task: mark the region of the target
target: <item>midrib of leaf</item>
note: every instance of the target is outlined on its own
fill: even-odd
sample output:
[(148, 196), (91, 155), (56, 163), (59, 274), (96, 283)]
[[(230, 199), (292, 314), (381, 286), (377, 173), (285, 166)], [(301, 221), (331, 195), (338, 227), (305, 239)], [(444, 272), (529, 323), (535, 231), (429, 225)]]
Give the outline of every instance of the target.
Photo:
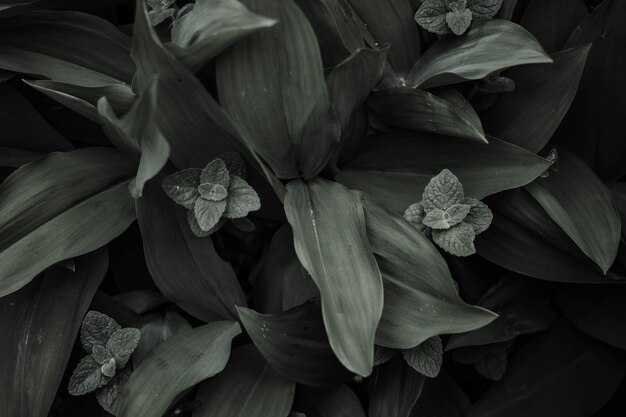
[[(269, 368), (267, 364), (265, 364), (263, 368), (263, 370), (255, 382), (252, 388), (248, 393), (244, 402), (240, 410), (242, 411), (245, 410), (260, 382), (263, 378), (263, 377), (268, 370)], [(239, 416), (241, 416), (241, 413), (238, 413)]]
[(307, 205), (311, 219), (312, 228), (314, 233), (315, 243), (316, 249), (318, 253), (319, 260), (321, 264), (325, 282), (328, 278), (328, 272), (326, 264), (323, 255), (321, 242), (318, 231), (314, 204), (310, 192), (309, 188), (306, 182), (303, 182)]

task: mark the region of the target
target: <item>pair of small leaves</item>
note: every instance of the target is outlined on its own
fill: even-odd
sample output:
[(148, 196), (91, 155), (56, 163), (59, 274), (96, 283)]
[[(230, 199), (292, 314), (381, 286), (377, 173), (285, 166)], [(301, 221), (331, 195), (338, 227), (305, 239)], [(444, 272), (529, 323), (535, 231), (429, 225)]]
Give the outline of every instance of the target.
[(462, 185), (456, 176), (445, 168), (427, 184), (422, 196), (422, 201), (412, 205), (406, 210), (404, 215), (405, 219), (414, 225), (422, 232), (426, 234), (432, 232), (432, 239), (439, 247), (456, 256), (469, 256), (476, 252), (474, 245), (475, 236), (485, 231), (491, 223), (493, 216), (488, 207), (483, 203), (476, 199), (465, 197)]
[(81, 360), (70, 379), (68, 390), (70, 394), (76, 396), (86, 394), (104, 386), (116, 375), (116, 371), (125, 367), (138, 343), (140, 336), (140, 330), (133, 328), (122, 328), (111, 318), (101, 313), (94, 311), (89, 311), (82, 322), (80, 338), (84, 349), (91, 353)]
[(155, 26), (161, 23), (174, 15), (176, 11), (175, 8), (171, 7), (175, 2), (175, 0), (146, 0), (147, 4), (151, 9), (148, 13), (149, 18), (152, 25)]
[(418, 10), (415, 16), (416, 22), (423, 28), (431, 32), (441, 35), (452, 33), (456, 35), (462, 35), (469, 27), (473, 19), (488, 19), (494, 17), (502, 6), (503, 0), (425, 0)]
[(164, 179), (162, 186), (166, 194), (176, 203), (188, 209), (188, 220), (193, 233), (200, 237), (206, 236), (219, 228), (227, 219), (238, 220), (235, 225), (246, 231), (250, 230), (250, 222), (242, 222), (249, 212), (260, 209), (260, 199), (252, 187), (242, 178), (245, 174), (245, 165), (239, 154), (235, 152), (230, 152), (224, 154), (208, 163), (204, 169), (194, 168), (185, 169), (177, 172)]
[[(443, 345), (440, 337), (436, 336), (428, 339), (414, 348), (401, 351), (404, 359), (409, 366), (419, 373), (430, 378), (434, 378), (438, 376), (443, 362)], [(379, 365), (385, 363), (395, 356), (398, 351), (380, 346), (376, 346), (374, 364)]]

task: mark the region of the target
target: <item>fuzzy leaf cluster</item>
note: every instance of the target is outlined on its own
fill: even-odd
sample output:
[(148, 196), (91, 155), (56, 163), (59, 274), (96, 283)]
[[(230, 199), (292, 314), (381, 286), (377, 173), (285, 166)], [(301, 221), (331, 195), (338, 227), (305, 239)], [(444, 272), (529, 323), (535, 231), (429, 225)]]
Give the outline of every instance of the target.
[(244, 180), (245, 172), (245, 165), (239, 154), (234, 152), (224, 154), (208, 163), (204, 169), (192, 168), (181, 170), (165, 178), (162, 183), (163, 191), (175, 202), (188, 210), (187, 219), (194, 234), (200, 237), (207, 236), (221, 227), (227, 219), (232, 220), (235, 225), (244, 231), (248, 231), (254, 228), (253, 224), (245, 218), (249, 212), (258, 210), (261, 206), (259, 197), (253, 188)]
[(489, 208), (483, 203), (476, 199), (465, 197), (463, 187), (459, 180), (451, 171), (445, 169), (427, 183), (422, 196), (422, 201), (412, 205), (405, 211), (404, 218), (424, 233), (432, 235), (433, 241), (444, 250), (456, 256), (469, 256), (476, 252), (474, 245), (475, 236), (485, 231), (491, 223), (493, 216)]
[(453, 33), (456, 35), (462, 35), (469, 27), (474, 19), (486, 19), (493, 18), (498, 12), (502, 6), (503, 0), (425, 0), (421, 5), (416, 13), (415, 18), (416, 22), (423, 28), (430, 32), (442, 35)]
[(152, 25), (155, 26), (170, 18), (175, 14), (176, 10), (173, 6), (175, 4), (175, 0), (147, 0), (146, 2), (150, 9), (148, 12), (149, 17)]

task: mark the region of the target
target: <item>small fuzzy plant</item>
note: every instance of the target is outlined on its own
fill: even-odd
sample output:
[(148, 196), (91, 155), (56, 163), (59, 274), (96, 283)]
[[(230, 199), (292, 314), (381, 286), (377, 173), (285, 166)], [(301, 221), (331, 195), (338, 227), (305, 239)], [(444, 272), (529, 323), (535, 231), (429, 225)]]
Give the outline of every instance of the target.
[(493, 215), (490, 209), (483, 203), (477, 199), (465, 197), (463, 187), (458, 178), (449, 169), (445, 169), (429, 181), (423, 192), (421, 201), (410, 206), (404, 213), (404, 218), (424, 233), (431, 236), (434, 242), (441, 248), (450, 254), (462, 257), (473, 255), (476, 251), (474, 244), (474, 240), (477, 235), (487, 230), (493, 219)]
[(80, 337), (82, 347), (89, 354), (82, 358), (69, 380), (68, 391), (72, 396), (80, 396), (95, 391), (98, 402), (106, 411), (114, 415), (116, 414), (118, 398), (123, 387), (131, 372), (129, 361), (140, 340), (141, 332), (135, 328), (123, 328), (112, 318), (102, 313), (95, 311), (89, 311), (84, 318), (81, 326)]
[(453, 34), (458, 36), (464, 34), (468, 29), (473, 21), (493, 18), (499, 12), (504, 0), (424, 0), (416, 13), (415, 18), (416, 22), (423, 28), (430, 32), (440, 35)]

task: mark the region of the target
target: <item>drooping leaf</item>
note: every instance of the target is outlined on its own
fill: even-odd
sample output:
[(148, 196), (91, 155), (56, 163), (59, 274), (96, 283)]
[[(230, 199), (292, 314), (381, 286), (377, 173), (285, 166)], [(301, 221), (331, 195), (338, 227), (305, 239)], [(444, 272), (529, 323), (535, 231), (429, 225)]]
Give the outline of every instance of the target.
[(411, 70), (407, 83), (413, 87), (429, 88), (457, 83), (467, 80), (474, 80), (481, 79), (489, 75), (518, 65), (548, 63), (553, 62), (539, 44), (529, 33), (516, 24), (502, 20), (485, 20), (473, 24), (471, 29), (462, 37), (455, 37), (439, 40), (420, 57)]
[(143, 197), (137, 201), (137, 216), (142, 235), (147, 265), (156, 284), (164, 295), (173, 301), (186, 311), (199, 319), (209, 322), (218, 319), (237, 319), (236, 306), (246, 306), (246, 300), (232, 267), (217, 255), (210, 237), (200, 238), (193, 234), (188, 224), (185, 211), (169, 200), (160, 187), (161, 176), (148, 183)]
[(155, 348), (139, 365), (133, 372), (125, 386), (119, 401), (117, 417), (132, 417), (143, 414), (148, 415), (163, 415), (177, 395), (205, 379), (209, 378), (222, 371), (229, 358), (232, 339), (242, 331), (238, 323), (230, 321), (217, 321), (199, 327), (181, 332), (174, 338), (170, 338)]
[(364, 191), (397, 212), (402, 213), (417, 200), (434, 173), (449, 169), (457, 176), (463, 185), (466, 196), (481, 199), (488, 195), (524, 185), (536, 178), (548, 168), (549, 162), (525, 150), (494, 138), (489, 138), (489, 145), (480, 144), (447, 137), (407, 131), (392, 131), (381, 135), (368, 137), (362, 144), (359, 154), (350, 162), (346, 164), (336, 176), (336, 180), (353, 189)]
[(166, 45), (178, 59), (193, 71), (198, 70), (212, 58), (216, 56), (232, 44), (256, 31), (273, 26), (278, 22), (274, 19), (267, 18), (251, 12), (241, 3), (236, 0), (198, 0), (191, 11), (175, 21), (172, 30), (172, 43)]
[(548, 142), (565, 116), (576, 94), (590, 46), (586, 45), (553, 54), (554, 63), (519, 67), (506, 72), (506, 76), (515, 81), (515, 91), (501, 94), (495, 104), (487, 111), (481, 114), (485, 129), (489, 134), (517, 145), (534, 152), (540, 151)]
[(363, 208), (357, 195), (341, 185), (319, 178), (309, 181), (293, 181), (288, 184), (285, 202), (285, 212), (294, 232), (295, 249), (299, 259), (310, 274), (320, 290), (324, 320), (331, 347), (343, 365), (359, 375), (366, 376), (372, 372), (374, 337), (383, 307), (383, 291), (380, 272), (370, 248), (367, 236)]
[(486, 139), (479, 119), (472, 107), (458, 94), (467, 106), (459, 107), (456, 101), (451, 102), (432, 93), (418, 89), (405, 87), (379, 91), (369, 97), (368, 104), (382, 121), (392, 126), (409, 129), (435, 133), (486, 143)]
[(564, 151), (559, 151), (559, 157), (556, 163), (556, 170), (550, 170), (549, 175), (538, 179), (526, 187), (528, 191), (546, 211), (549, 215), (578, 246), (581, 250), (599, 266), (605, 274), (611, 266), (616, 256), (620, 239), (621, 223), (619, 215), (612, 201), (610, 191), (582, 160), (574, 155)]
[(81, 255), (99, 248), (123, 232), (135, 218), (134, 207), (126, 189), (135, 165), (114, 149), (106, 148), (85, 148), (65, 153), (55, 153), (24, 166), (13, 172), (0, 186), (0, 296), (6, 295), (24, 286), (38, 273), (61, 260)]
[(520, 417), (524, 416), (551, 417), (558, 415), (581, 417), (592, 415), (607, 402), (623, 378), (625, 370), (624, 362), (616, 352), (610, 348), (582, 335), (569, 324), (561, 322), (547, 332), (530, 340), (514, 357), (503, 379), (492, 385), (473, 407), (469, 414), (470, 417)]
[(561, 50), (572, 32), (589, 14), (588, 10), (583, 0), (552, 0), (548, 1), (540, 0), (530, 0), (525, 8), (519, 24), (530, 32), (542, 45), (547, 52), (557, 52)]
[(443, 360), (443, 345), (440, 337), (436, 336), (424, 341), (414, 348), (408, 350), (404, 350), (402, 353), (406, 363), (419, 373), (427, 377), (432, 378), (437, 377), (440, 371)]
[(217, 83), (221, 103), (236, 123), (242, 127), (253, 150), (265, 160), (279, 178), (313, 177), (325, 166), (339, 138), (339, 126), (332, 110), (325, 81), (319, 47), (312, 28), (299, 8), (290, 0), (249, 0), (245, 3), (253, 12), (280, 20), (280, 24), (253, 34), (237, 43), (220, 57), (217, 64)]
[(295, 410), (301, 411), (308, 417), (325, 417), (330, 415), (340, 417), (365, 417), (366, 415), (358, 398), (348, 386), (344, 385), (340, 385), (335, 387), (320, 389), (305, 387), (298, 387), (294, 407)]
[(260, 417), (272, 416), (279, 417), (287, 417), (291, 408), (295, 391), (295, 383), (276, 373), (257, 350), (254, 345), (249, 344), (241, 347), (234, 351), (223, 372), (205, 382), (200, 387), (195, 399), (201, 404), (193, 413), (198, 417), (224, 417), (237, 416)]
[[(19, 417), (47, 417), (66, 368), (83, 316), (87, 310), (94, 294), (106, 273), (108, 262), (106, 251), (102, 249), (84, 256), (76, 258), (76, 272), (58, 267), (53, 267), (20, 290), (0, 299), (0, 327), (4, 330), (0, 342), (0, 353), (3, 358), (0, 362), (0, 384), (3, 388), (0, 392), (0, 415)], [(29, 379), (23, 376), (30, 375)]]
[(129, 84), (135, 71), (134, 66), (129, 56), (130, 48), (130, 39), (109, 22), (99, 17), (77, 12), (36, 11), (5, 19), (0, 30), (0, 68), (22, 73), (30, 74), (80, 86), (93, 87), (115, 84)]
[(377, 330), (376, 341), (377, 345), (400, 349), (410, 349), (434, 336), (449, 333), (457, 333), (476, 329), (488, 324), (497, 317), (487, 310), (465, 304), (458, 295), (447, 266), (444, 260), (427, 238), (399, 215), (383, 208), (363, 195), (361, 199), (364, 206), (368, 237), (383, 277), (385, 303), (381, 320)]
[(112, 335), (122, 327), (113, 319), (105, 314), (92, 310), (86, 314), (83, 320), (80, 333), (81, 344), (87, 353), (91, 353), (95, 346), (105, 346)]
[(239, 308), (239, 316), (248, 334), (258, 349), (274, 370), (286, 377), (301, 384), (319, 387), (328, 386), (347, 380), (350, 375), (337, 359), (329, 344), (325, 329), (319, 304), (315, 302), (310, 302), (282, 313), (264, 315), (249, 309)]
[(369, 417), (408, 417), (424, 386), (425, 377), (416, 371), (404, 361), (403, 357), (397, 356), (388, 362), (375, 368), (373, 376), (373, 385), (371, 395), (370, 393)]
[(498, 318), (488, 325), (479, 329), (466, 333), (454, 335), (449, 339), (446, 350), (454, 349), (466, 346), (486, 345), (492, 343), (505, 342), (513, 339), (519, 335), (545, 330), (552, 325), (557, 316), (556, 311), (551, 300), (551, 292), (539, 282), (525, 277), (512, 275), (505, 277), (488, 290), (477, 304), (499, 314)]

